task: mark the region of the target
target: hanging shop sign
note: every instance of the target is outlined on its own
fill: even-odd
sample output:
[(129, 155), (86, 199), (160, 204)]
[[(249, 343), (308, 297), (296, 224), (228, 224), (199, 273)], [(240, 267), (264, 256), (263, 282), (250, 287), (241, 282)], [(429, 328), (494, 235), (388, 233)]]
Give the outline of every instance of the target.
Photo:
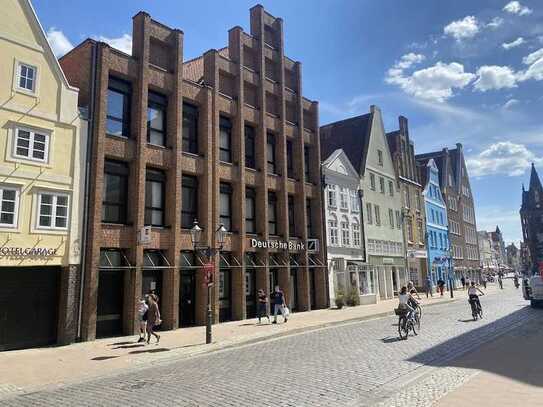
[(34, 247), (30, 248), (16, 247), (0, 247), (0, 257), (48, 257), (55, 256), (57, 252), (57, 248), (44, 248)]
[(268, 240), (260, 240), (252, 238), (251, 237), (250, 242), (252, 248), (276, 249), (296, 251), (300, 251), (305, 250), (305, 244), (301, 242), (292, 241)]
[(422, 250), (408, 250), (408, 257), (411, 258), (426, 258), (427, 256), (426, 251)]

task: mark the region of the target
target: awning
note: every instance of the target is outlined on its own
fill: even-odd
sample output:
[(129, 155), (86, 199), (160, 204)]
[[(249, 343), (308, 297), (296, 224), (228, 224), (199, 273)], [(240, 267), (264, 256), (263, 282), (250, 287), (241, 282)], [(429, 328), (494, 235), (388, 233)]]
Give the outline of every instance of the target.
[(315, 256), (309, 255), (308, 258), (308, 267), (315, 268), (327, 268), (327, 267), (319, 258)]
[(239, 268), (243, 267), (242, 265), (236, 257), (232, 255), (226, 255), (220, 254), (220, 267), (223, 268)]
[(181, 256), (181, 269), (201, 268), (204, 264), (204, 263), (199, 255), (192, 255), (192, 253), (183, 253), (182, 251)]
[(143, 259), (143, 269), (168, 269), (175, 268), (169, 262), (166, 257), (161, 250), (155, 250), (151, 251), (144, 251), (143, 254), (144, 258)]
[(273, 254), (269, 256), (269, 267), (272, 268), (278, 268), (289, 267), (289, 265), (285, 258), (282, 256), (280, 256)]
[[(125, 255), (123, 250), (102, 250), (100, 253), (99, 269), (135, 269), (136, 267), (131, 265), (128, 259)], [(115, 260), (114, 255), (120, 256)]]
[(259, 257), (260, 256), (253, 255), (249, 255), (249, 253), (246, 253), (245, 258), (245, 267), (248, 268), (265, 268), (266, 266)]

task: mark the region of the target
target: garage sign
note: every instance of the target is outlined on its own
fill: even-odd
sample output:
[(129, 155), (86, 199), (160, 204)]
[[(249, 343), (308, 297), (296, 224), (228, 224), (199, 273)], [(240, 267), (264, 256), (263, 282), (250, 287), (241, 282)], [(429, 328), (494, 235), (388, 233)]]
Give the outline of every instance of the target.
[(0, 257), (50, 257), (56, 255), (58, 249), (52, 248), (42, 248), (34, 247), (30, 248), (16, 247), (0, 247)]

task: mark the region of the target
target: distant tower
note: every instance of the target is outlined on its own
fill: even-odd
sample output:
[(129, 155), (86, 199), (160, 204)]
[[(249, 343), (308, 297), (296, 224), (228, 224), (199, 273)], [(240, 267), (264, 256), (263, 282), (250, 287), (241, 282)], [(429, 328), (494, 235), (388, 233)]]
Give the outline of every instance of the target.
[(543, 270), (543, 188), (540, 179), (533, 163), (532, 164), (529, 187), (526, 192), (523, 185), (522, 198), (522, 204), (520, 212), (523, 234), (524, 243), (528, 251), (528, 258), (529, 260), (528, 269), (533, 273)]

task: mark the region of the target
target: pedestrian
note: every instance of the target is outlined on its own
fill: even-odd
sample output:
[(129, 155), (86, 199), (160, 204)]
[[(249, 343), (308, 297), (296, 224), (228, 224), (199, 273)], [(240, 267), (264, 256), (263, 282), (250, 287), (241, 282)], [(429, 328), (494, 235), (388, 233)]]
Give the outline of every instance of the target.
[(466, 279), (464, 275), (462, 275), (461, 279), (462, 289), (465, 290), (466, 284)]
[(427, 299), (430, 295), (433, 299), (432, 283), (431, 279), (429, 275), (427, 275), (425, 284), (425, 288)]
[(152, 334), (156, 339), (156, 343), (158, 344), (160, 340), (160, 336), (154, 332), (154, 328), (162, 323), (156, 295), (152, 294), (148, 296), (149, 307), (147, 321), (147, 335), (148, 333), (147, 342), (148, 345)]
[(274, 319), (273, 324), (277, 324), (277, 313), (280, 312), (283, 317), (285, 324), (288, 320), (286, 313), (286, 303), (284, 294), (279, 285), (276, 285), (274, 291), (271, 295), (272, 303), (274, 307)]
[(148, 312), (149, 307), (147, 303), (147, 298), (143, 298), (139, 301), (138, 306), (138, 316), (140, 332), (138, 343), (143, 342), (145, 341)]
[(444, 292), (445, 282), (442, 278), (440, 278), (437, 283), (440, 294), (440, 296), (443, 296)]
[(263, 289), (259, 289), (258, 292), (258, 321), (259, 325), (261, 322), (261, 318), (265, 316), (268, 320), (269, 324), (271, 322), (269, 312), (268, 314), (267, 307), (268, 299)]
[(482, 275), (481, 282), (485, 290), (486, 290), (487, 286), (487, 279), (486, 275)]
[(501, 274), (499, 274), (498, 277), (498, 281), (500, 289), (503, 289), (503, 282)]

